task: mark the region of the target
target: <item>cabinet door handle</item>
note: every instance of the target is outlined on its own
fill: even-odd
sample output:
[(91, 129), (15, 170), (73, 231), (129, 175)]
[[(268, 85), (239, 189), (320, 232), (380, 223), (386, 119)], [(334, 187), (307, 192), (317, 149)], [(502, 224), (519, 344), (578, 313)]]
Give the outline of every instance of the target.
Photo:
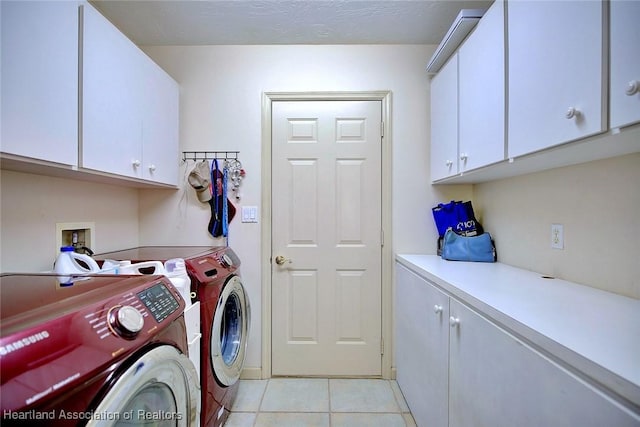
[(435, 314), (441, 314), (443, 310), (443, 307), (440, 305), (435, 304), (433, 309)]
[(133, 160), (132, 163), (133, 167), (135, 168), (139, 167), (141, 163), (140, 161), (136, 159), (137, 160)]
[(581, 113), (578, 109), (574, 107), (570, 107), (565, 114), (565, 117), (568, 119), (578, 118), (581, 114)]
[(460, 160), (465, 161), (468, 159), (468, 155), (465, 153), (461, 153), (460, 156)]
[(460, 322), (460, 319), (453, 316), (452, 315), (449, 319), (450, 326), (453, 328), (459, 326)]
[(449, 160), (446, 161), (446, 165), (449, 169), (453, 164), (453, 161)]
[(156, 166), (153, 164), (152, 163), (149, 167), (149, 171), (152, 172), (154, 172), (156, 170)]
[(640, 92), (640, 82), (636, 80), (633, 80), (628, 83), (625, 93), (629, 96), (632, 96), (637, 93)]

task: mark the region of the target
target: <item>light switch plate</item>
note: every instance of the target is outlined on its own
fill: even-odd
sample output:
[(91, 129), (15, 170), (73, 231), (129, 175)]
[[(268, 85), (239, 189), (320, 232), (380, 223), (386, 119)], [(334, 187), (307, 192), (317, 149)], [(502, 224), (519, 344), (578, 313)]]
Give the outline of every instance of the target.
[(257, 206), (242, 206), (241, 213), (242, 211), (242, 222), (245, 223), (257, 223), (258, 221), (258, 210)]

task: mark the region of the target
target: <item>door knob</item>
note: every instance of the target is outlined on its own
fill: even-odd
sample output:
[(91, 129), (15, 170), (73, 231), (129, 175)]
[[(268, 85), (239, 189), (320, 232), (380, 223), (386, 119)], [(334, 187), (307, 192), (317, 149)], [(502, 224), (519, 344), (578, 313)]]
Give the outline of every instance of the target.
[(290, 259), (288, 259), (281, 255), (277, 255), (279, 256), (276, 256), (275, 261), (277, 265), (283, 265), (286, 263), (290, 263), (293, 261)]

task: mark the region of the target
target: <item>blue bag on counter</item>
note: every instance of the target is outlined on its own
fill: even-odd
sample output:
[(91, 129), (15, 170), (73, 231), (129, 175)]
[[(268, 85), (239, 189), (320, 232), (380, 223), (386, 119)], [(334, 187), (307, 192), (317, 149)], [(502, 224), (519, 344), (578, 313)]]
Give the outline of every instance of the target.
[(444, 204), (439, 204), (432, 209), (434, 220), (440, 237), (443, 237), (448, 229), (451, 229), (460, 235), (469, 236), (481, 235), (484, 231), (480, 223), (476, 220), (471, 201), (464, 202), (460, 201), (451, 201), (450, 203)]
[(461, 236), (451, 230), (447, 230), (444, 237), (441, 257), (446, 260), (459, 261), (495, 262), (497, 258), (496, 253), (495, 246), (490, 234), (486, 233), (476, 236)]

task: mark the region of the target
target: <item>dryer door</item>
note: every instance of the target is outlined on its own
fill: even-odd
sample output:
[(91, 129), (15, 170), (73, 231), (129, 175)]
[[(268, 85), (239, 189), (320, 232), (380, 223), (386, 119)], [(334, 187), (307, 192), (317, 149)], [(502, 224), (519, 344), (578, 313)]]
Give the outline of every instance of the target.
[(121, 426), (139, 425), (176, 426), (194, 426), (199, 422), (200, 398), (199, 385), (195, 368), (189, 358), (171, 346), (165, 345), (156, 348), (144, 354), (121, 375), (95, 410), (94, 416), (86, 425), (91, 426), (105, 425), (105, 420), (109, 420), (108, 425)]
[(215, 377), (224, 386), (229, 386), (238, 381), (244, 364), (249, 331), (250, 317), (250, 306), (248, 297), (239, 276), (233, 275), (228, 278), (221, 292), (214, 315), (210, 341), (211, 361)]

